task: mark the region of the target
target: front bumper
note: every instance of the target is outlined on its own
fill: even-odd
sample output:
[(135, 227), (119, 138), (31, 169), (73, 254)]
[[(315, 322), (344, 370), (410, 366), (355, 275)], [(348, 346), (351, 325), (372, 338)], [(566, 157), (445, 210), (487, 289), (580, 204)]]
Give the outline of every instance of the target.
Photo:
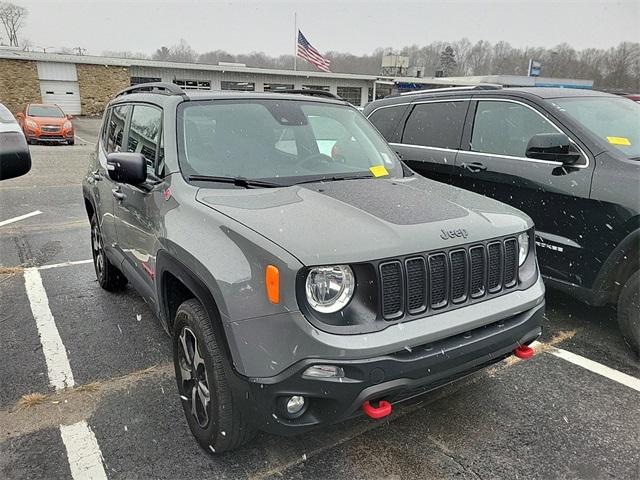
[(49, 142), (66, 142), (74, 139), (74, 132), (58, 132), (54, 133), (34, 132), (25, 132), (25, 135), (28, 141)]
[[(258, 427), (266, 431), (283, 435), (300, 433), (318, 426), (339, 422), (360, 414), (364, 401), (384, 399), (392, 403), (397, 403), (429, 391), (510, 356), (516, 347), (529, 344), (540, 335), (544, 312), (544, 300), (529, 310), (496, 321), (469, 331), (426, 344), (400, 350), (394, 353), (365, 359), (349, 360), (304, 359), (274, 377), (248, 379), (248, 387), (243, 396), (246, 408), (254, 413), (254, 420)], [(335, 365), (344, 368), (345, 378), (311, 379), (303, 377), (303, 372), (313, 364)], [(298, 418), (288, 419), (282, 407), (282, 399), (293, 395), (303, 395), (308, 401), (306, 409)]]

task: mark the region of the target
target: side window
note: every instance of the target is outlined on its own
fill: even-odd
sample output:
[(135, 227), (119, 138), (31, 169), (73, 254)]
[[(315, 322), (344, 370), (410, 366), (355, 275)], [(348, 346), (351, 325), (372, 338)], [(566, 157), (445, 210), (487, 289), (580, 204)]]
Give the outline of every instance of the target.
[(101, 141), (103, 146), (106, 150), (107, 144), (109, 128), (110, 124), (109, 121), (112, 109), (110, 108), (110, 109), (106, 110), (104, 115), (101, 133), (100, 134)]
[(468, 101), (453, 101), (449, 102), (439, 102), (416, 104), (406, 123), (402, 139), (402, 143), (414, 145), (452, 149), (459, 149), (464, 121), (468, 105)]
[(142, 153), (147, 160), (148, 171), (155, 172), (156, 161), (158, 149), (160, 144), (162, 115), (162, 111), (158, 108), (147, 105), (134, 105), (130, 123), (130, 126), (127, 143), (127, 152)]
[(500, 101), (479, 101), (476, 110), (471, 142), (471, 151), (477, 152), (519, 157), (525, 157), (526, 148), (530, 139), (536, 134), (551, 133), (559, 132), (553, 125), (539, 114), (530, 108), (517, 103)]
[(396, 106), (379, 108), (371, 114), (368, 118), (388, 142), (394, 142), (393, 134), (406, 108), (406, 105), (400, 105)]
[(109, 153), (121, 151), (126, 121), (130, 106), (128, 105), (121, 105), (111, 109), (111, 114), (109, 118), (109, 124), (107, 146), (107, 152)]

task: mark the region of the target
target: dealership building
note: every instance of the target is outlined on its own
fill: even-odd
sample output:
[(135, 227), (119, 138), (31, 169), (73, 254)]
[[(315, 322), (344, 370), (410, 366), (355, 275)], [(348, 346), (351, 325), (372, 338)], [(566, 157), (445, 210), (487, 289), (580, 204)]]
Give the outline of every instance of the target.
[(380, 98), (391, 93), (417, 89), (492, 83), (508, 86), (556, 86), (570, 88), (592, 88), (593, 81), (504, 75), (481, 77), (395, 77), (255, 68), (233, 63), (221, 63), (215, 65), (169, 62), (128, 58), (119, 58), (34, 52), (28, 52), (0, 47), (0, 102), (16, 113), (26, 104), (42, 102), (58, 104), (68, 115), (100, 115), (108, 101), (120, 90), (134, 84), (160, 81), (174, 83), (186, 90), (231, 90), (265, 92), (287, 89), (317, 89), (326, 90), (358, 106), (363, 106), (373, 98)]

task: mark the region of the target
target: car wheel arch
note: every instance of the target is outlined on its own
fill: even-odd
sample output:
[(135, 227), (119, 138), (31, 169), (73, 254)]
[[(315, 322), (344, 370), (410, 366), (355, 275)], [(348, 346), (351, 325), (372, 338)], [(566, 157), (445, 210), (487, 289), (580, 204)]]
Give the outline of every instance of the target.
[[(222, 295), (213, 277), (204, 280), (189, 267), (165, 250), (160, 250), (157, 255), (156, 262), (157, 293), (159, 301), (159, 309), (162, 323), (167, 332), (171, 334), (175, 313), (181, 302), (194, 297), (204, 306), (213, 322), (222, 325), (222, 319), (226, 312)], [(202, 272), (207, 270), (194, 259), (190, 260), (201, 266)], [(169, 291), (172, 287), (182, 289), (182, 291)]]
[(637, 228), (626, 235), (611, 253), (605, 262), (599, 273), (595, 283), (595, 290), (607, 293), (607, 297), (608, 303), (617, 303), (618, 297), (627, 280), (637, 271), (640, 269), (640, 228)]
[(84, 190), (84, 196), (83, 194), (85, 208), (87, 215), (89, 219), (89, 221), (96, 212), (96, 209), (94, 203), (94, 202), (91, 197), (88, 193), (85, 187)]

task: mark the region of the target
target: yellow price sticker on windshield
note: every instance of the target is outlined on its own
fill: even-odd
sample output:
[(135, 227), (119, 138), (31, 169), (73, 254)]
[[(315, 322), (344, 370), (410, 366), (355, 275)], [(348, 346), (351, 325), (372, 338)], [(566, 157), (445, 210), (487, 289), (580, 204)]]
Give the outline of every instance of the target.
[(387, 170), (386, 169), (383, 165), (378, 165), (376, 166), (370, 167), (370, 170), (374, 177), (388, 176), (389, 175)]
[(607, 138), (608, 142), (614, 145), (631, 146), (631, 143), (629, 139), (625, 137), (620, 137), (608, 136)]

